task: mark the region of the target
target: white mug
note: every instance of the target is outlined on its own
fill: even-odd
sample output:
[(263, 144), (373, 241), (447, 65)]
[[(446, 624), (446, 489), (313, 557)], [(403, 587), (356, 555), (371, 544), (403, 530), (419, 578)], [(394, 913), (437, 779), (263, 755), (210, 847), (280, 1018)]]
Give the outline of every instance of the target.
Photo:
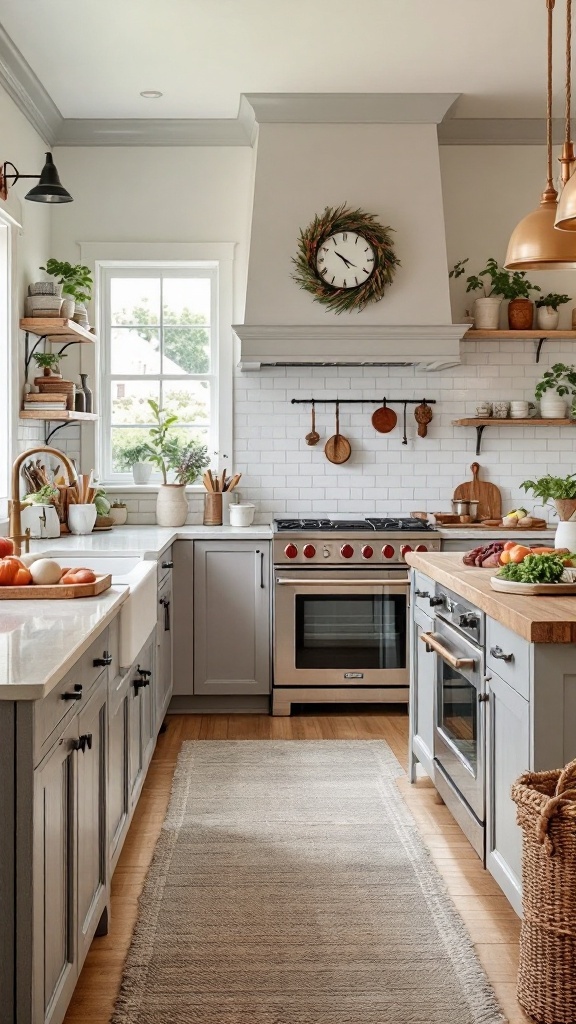
[(512, 400), (510, 406), (510, 418), (533, 418), (536, 414), (537, 408), (534, 402), (516, 400)]
[(72, 534), (79, 535), (83, 535), (91, 533), (95, 524), (97, 513), (95, 503), (87, 504), (70, 504), (68, 508), (68, 525)]

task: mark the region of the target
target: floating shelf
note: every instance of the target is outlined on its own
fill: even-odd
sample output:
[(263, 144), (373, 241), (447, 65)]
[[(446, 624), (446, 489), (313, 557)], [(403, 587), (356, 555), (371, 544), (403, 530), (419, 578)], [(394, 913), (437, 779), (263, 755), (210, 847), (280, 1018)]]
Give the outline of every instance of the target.
[(97, 336), (72, 320), (60, 318), (22, 318), (20, 322), (20, 329), (38, 337), (42, 337), (51, 342), (57, 342), (67, 341), (71, 343), (95, 343)]
[(576, 330), (558, 330), (554, 331), (534, 330), (493, 330), (471, 329), (463, 336), (462, 341), (489, 340), (533, 340), (537, 342), (536, 351), (536, 363), (539, 363), (542, 346), (546, 340), (557, 339), (572, 340), (576, 339)]
[(70, 422), (75, 421), (92, 422), (98, 420), (98, 415), (94, 413), (78, 412), (71, 410), (40, 410), (37, 412), (33, 410), (20, 410), (20, 419), (46, 420)]
[[(475, 417), (473, 418), (465, 418), (452, 421), (452, 426), (475, 427), (477, 436), (476, 455), (480, 455), (482, 436), (485, 428), (490, 426), (494, 427), (511, 426), (515, 427), (536, 426), (541, 427), (576, 426), (576, 419), (563, 418), (559, 419), (547, 418), (525, 418), (519, 419), (491, 417), (484, 419)], [(477, 332), (481, 333), (498, 333), (496, 332)]]

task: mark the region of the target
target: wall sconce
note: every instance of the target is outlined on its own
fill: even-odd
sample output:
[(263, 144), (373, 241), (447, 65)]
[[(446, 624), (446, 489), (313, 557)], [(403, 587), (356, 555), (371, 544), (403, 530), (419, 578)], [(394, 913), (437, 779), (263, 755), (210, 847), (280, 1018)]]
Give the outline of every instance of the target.
[[(7, 161), (2, 164), (0, 170), (0, 198), (6, 201), (8, 194), (8, 188), (19, 180), (26, 178), (39, 178), (39, 183), (35, 186), (25, 195), (25, 199), (36, 202), (49, 203), (63, 203), (72, 202), (73, 198), (61, 184), (57, 170), (53, 162), (52, 154), (47, 152), (44, 166), (40, 175), (33, 175), (21, 174), (11, 162)], [(7, 168), (12, 168), (13, 173), (8, 173)], [(9, 178), (14, 180), (9, 182)]]

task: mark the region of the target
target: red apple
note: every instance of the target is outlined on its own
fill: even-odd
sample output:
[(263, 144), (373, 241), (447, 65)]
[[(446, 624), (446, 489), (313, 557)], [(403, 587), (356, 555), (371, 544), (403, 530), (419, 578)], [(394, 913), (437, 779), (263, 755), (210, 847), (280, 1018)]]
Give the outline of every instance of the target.
[(14, 545), (13, 541), (8, 538), (4, 537), (0, 537), (0, 559), (12, 554), (14, 550)]

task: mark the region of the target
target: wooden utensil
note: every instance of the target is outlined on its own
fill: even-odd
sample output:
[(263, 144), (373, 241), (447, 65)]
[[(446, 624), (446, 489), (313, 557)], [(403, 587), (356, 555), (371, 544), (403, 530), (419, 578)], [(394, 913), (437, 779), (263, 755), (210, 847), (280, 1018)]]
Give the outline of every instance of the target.
[(351, 455), (351, 446), (348, 440), (340, 434), (339, 421), (339, 402), (336, 400), (336, 433), (327, 440), (324, 451), (327, 458), (331, 463), (338, 464), (346, 463)]
[(307, 445), (312, 446), (316, 445), (320, 439), (320, 434), (316, 431), (315, 412), (315, 404), (312, 400), (312, 417), (311, 430), (305, 437)]
[(501, 492), (496, 485), (479, 480), (480, 465), (475, 461), (470, 467), (473, 475), (473, 480), (457, 485), (453, 496), (455, 500), (474, 500), (479, 502), (477, 515), (479, 519), (500, 519), (502, 512)]
[(395, 412), (386, 406), (386, 399), (383, 399), (383, 405), (372, 414), (371, 421), (376, 431), (383, 433), (387, 433), (395, 428), (397, 421), (397, 416)]
[(242, 475), (243, 474), (239, 473), (233, 476), (230, 480), (226, 489), (228, 493), (232, 491), (236, 487), (240, 480)]
[(424, 401), (416, 407), (414, 414), (416, 420), (418, 424), (418, 435), (421, 437), (427, 437), (427, 426), (433, 417), (433, 413), (431, 407)]
[(407, 434), (407, 402), (404, 402), (403, 413), (403, 434), (402, 445), (408, 445)]

